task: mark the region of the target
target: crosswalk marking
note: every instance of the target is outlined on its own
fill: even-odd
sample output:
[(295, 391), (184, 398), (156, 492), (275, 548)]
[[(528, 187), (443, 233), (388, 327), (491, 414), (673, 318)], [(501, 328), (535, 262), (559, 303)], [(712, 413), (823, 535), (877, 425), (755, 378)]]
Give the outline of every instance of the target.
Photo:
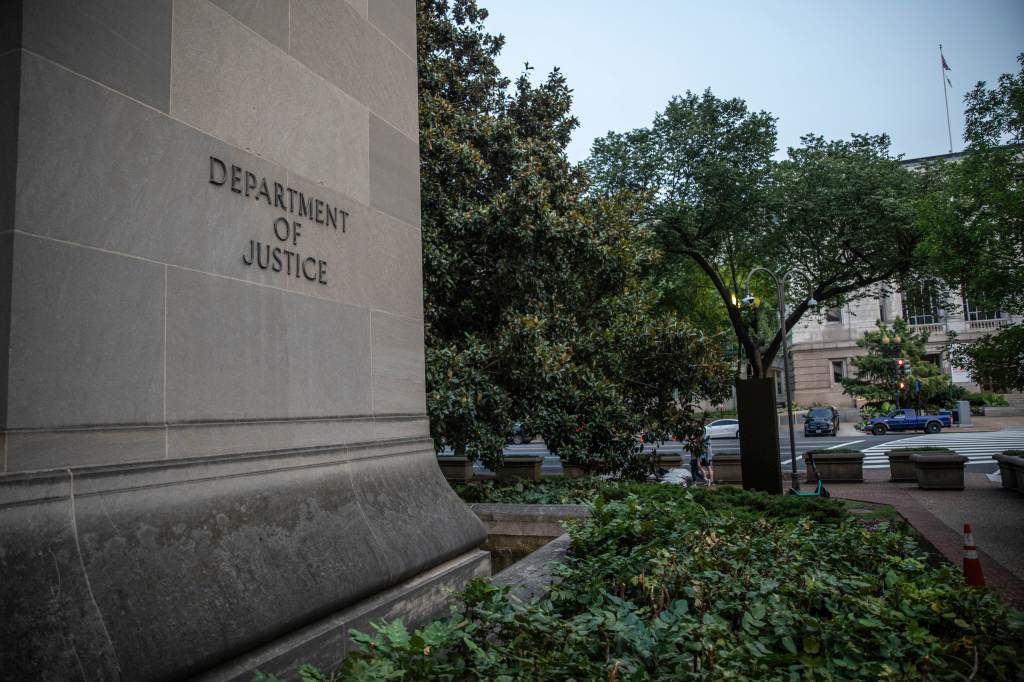
[(863, 449), (865, 469), (889, 468), (886, 451), (897, 449), (910, 449), (918, 447), (944, 447), (967, 457), (970, 464), (990, 464), (995, 462), (993, 455), (1007, 450), (1024, 449), (1024, 428), (997, 432), (979, 433), (949, 433), (931, 434), (907, 438), (898, 441), (883, 443)]

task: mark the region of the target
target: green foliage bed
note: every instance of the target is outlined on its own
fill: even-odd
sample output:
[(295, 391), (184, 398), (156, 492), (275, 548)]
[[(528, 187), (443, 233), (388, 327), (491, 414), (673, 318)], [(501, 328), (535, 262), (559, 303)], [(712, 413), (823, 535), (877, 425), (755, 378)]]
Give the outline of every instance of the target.
[[(337, 679), (466, 680), (808, 680), (1020, 680), (1024, 617), (983, 590), (967, 589), (954, 567), (931, 568), (911, 538), (882, 522), (864, 525), (833, 501), (777, 498), (735, 490), (690, 491), (671, 485), (614, 484), (590, 479), (536, 487), (545, 491), (544, 501), (594, 501), (593, 517), (572, 527), (571, 557), (560, 567), (556, 586), (547, 598), (524, 603), (511, 602), (504, 591), (481, 582), (471, 585), (450, 617), (410, 633), (398, 621), (379, 625), (373, 633), (353, 635), (362, 651), (349, 657)], [(490, 490), (492, 498), (511, 491)]]

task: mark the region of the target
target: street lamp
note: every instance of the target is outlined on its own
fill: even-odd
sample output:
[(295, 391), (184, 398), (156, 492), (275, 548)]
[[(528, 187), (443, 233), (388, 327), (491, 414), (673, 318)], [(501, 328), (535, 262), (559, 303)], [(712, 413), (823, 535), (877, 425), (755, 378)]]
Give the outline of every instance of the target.
[[(748, 273), (744, 287), (745, 291), (750, 291), (749, 283), (752, 275), (758, 271), (766, 272), (775, 281), (777, 290), (777, 303), (782, 339), (782, 347), (784, 367), (784, 382), (789, 429), (789, 435), (791, 458), (791, 484), (794, 490), (800, 490), (796, 461), (794, 426), (789, 380), (790, 371), (789, 367), (788, 348), (785, 314), (785, 279), (794, 275), (796, 271), (790, 270), (780, 276), (764, 267), (756, 267)], [(752, 294), (748, 293), (742, 300), (745, 305), (751, 305), (755, 300)], [(817, 300), (812, 296), (806, 301), (809, 307), (817, 306)]]

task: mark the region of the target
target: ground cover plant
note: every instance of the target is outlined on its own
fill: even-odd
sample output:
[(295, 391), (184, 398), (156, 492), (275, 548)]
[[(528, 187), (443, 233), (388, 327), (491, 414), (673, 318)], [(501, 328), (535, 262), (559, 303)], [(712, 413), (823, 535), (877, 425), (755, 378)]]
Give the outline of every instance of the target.
[[(983, 590), (966, 588), (955, 567), (931, 567), (912, 539), (882, 519), (867, 526), (836, 501), (788, 499), (735, 490), (690, 491), (671, 485), (618, 484), (585, 479), (546, 485), (545, 502), (560, 497), (593, 503), (592, 518), (571, 526), (572, 549), (549, 596), (522, 604), (508, 598), (505, 591), (482, 582), (471, 584), (450, 616), (412, 632), (397, 621), (375, 625), (373, 631), (352, 635), (361, 650), (349, 657), (334, 679), (461, 680), (908, 680), (1020, 680), (1024, 618)], [(487, 496), (509, 496), (516, 486), (493, 486)], [(306, 679), (330, 679), (306, 668)]]

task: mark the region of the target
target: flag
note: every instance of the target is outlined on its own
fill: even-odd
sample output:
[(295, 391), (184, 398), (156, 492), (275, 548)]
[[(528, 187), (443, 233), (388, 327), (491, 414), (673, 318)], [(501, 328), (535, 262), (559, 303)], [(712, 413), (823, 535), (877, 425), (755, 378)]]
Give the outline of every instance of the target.
[(942, 67), (945, 71), (951, 71), (951, 69), (948, 65), (942, 54), (940, 52), (940, 56)]

